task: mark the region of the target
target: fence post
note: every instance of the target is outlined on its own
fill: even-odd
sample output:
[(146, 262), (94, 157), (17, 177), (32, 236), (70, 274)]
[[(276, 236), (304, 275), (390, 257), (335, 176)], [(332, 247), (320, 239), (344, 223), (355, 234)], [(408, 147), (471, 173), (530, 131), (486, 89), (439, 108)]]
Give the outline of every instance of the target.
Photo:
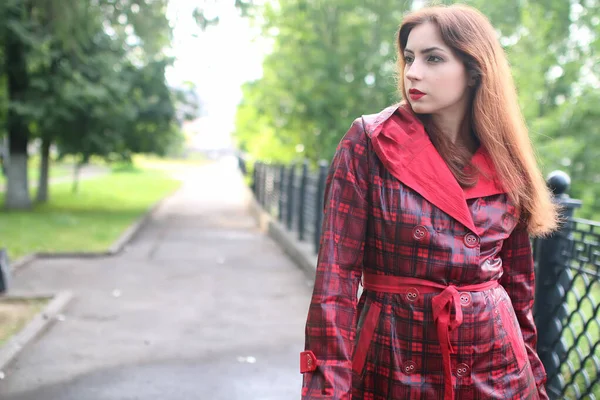
[(264, 179), (263, 168), (264, 164), (261, 162), (257, 164), (257, 199), (259, 204), (263, 207), (264, 207)]
[(286, 169), (284, 165), (281, 165), (280, 168), (279, 175), (280, 173), (279, 186), (278, 209), (278, 218), (280, 222), (283, 222), (284, 199), (285, 187), (285, 171)]
[(292, 164), (289, 170), (287, 186), (286, 209), (286, 215), (287, 219), (286, 223), (288, 230), (292, 230), (293, 213), (294, 199), (294, 186), (295, 170), (295, 166), (296, 165)]
[(545, 238), (537, 238), (534, 247), (537, 264), (536, 293), (534, 308), (535, 321), (538, 333), (538, 353), (546, 370), (548, 378), (546, 386), (550, 398), (559, 398), (562, 394), (564, 382), (560, 374), (560, 366), (567, 353), (567, 349), (561, 339), (563, 331), (563, 322), (568, 313), (565, 295), (571, 286), (573, 277), (568, 267), (570, 259), (569, 254), (573, 238), (573, 223), (568, 220), (573, 216), (575, 209), (581, 207), (581, 201), (570, 198), (567, 192), (570, 185), (570, 177), (562, 171), (554, 171), (548, 176), (547, 183), (554, 195), (554, 202), (560, 206), (562, 211), (560, 215), (565, 221), (556, 232)]
[(298, 212), (298, 239), (302, 242), (305, 238), (305, 224), (304, 217), (307, 179), (308, 169), (308, 160), (304, 160), (302, 166), (300, 186), (299, 193), (299, 205), (297, 210)]
[(246, 162), (246, 160), (244, 156), (240, 153), (237, 154), (238, 163), (238, 167), (240, 170), (243, 176), (245, 177), (247, 173)]
[(273, 198), (273, 188), (271, 184), (271, 180), (272, 172), (271, 174), (272, 166), (269, 164), (265, 164), (263, 171), (263, 180), (264, 184), (263, 189), (263, 198), (264, 196), (263, 202), (265, 203), (263, 209), (270, 215), (271, 213), (271, 201)]
[(263, 210), (268, 211), (266, 208), (267, 204), (267, 200), (266, 196), (267, 192), (266, 182), (267, 172), (266, 174), (267, 166), (265, 163), (261, 163), (260, 166), (260, 173), (259, 177), (260, 185), (260, 196), (261, 200), (260, 204), (262, 205)]
[(328, 163), (322, 159), (319, 163), (317, 190), (315, 197), (315, 202), (314, 239), (314, 243), (315, 253), (318, 253), (320, 244), (320, 240), (323, 216), (324, 195), (325, 187), (326, 180), (328, 171)]
[(257, 187), (257, 170), (259, 163), (259, 161), (255, 161), (253, 166), (252, 177), (251, 188), (253, 193), (256, 199), (257, 198), (258, 200)]

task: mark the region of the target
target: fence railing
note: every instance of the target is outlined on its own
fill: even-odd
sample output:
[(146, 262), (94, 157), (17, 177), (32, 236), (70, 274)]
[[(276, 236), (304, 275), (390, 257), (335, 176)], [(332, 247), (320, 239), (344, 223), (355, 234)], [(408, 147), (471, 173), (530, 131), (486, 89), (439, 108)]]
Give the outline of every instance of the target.
[(534, 257), (536, 264), (536, 292), (535, 319), (538, 330), (538, 351), (548, 375), (547, 388), (550, 396), (554, 399), (600, 399), (600, 223), (574, 218), (574, 211), (581, 206), (581, 202), (570, 198), (566, 193), (570, 182), (569, 177), (559, 171), (551, 175), (548, 183), (555, 193), (556, 202), (562, 206), (565, 222), (559, 231), (547, 238), (534, 240)]
[(316, 171), (310, 170), (307, 162), (298, 166), (294, 165), (289, 166), (269, 165), (258, 162), (254, 165), (252, 184), (253, 191), (257, 200), (264, 210), (279, 220), (288, 230), (297, 234), (298, 240), (313, 243), (315, 253), (318, 251), (321, 226), (325, 182), (328, 169), (328, 163), (322, 161)]
[[(536, 274), (536, 293), (534, 316), (538, 332), (538, 352), (548, 374), (547, 389), (551, 399), (600, 400), (600, 222), (590, 221), (574, 218), (574, 210), (581, 206), (581, 202), (570, 198), (566, 193), (570, 184), (570, 178), (558, 170), (550, 176), (548, 182), (554, 193), (556, 202), (562, 206), (565, 223), (550, 237), (532, 239)], [(306, 162), (299, 165), (272, 165), (259, 162), (254, 164), (252, 188), (258, 203), (289, 230), (297, 235), (298, 240), (312, 243), (315, 253), (318, 251), (321, 228), (325, 180), (328, 172), (328, 162), (321, 161), (317, 170), (311, 170)]]

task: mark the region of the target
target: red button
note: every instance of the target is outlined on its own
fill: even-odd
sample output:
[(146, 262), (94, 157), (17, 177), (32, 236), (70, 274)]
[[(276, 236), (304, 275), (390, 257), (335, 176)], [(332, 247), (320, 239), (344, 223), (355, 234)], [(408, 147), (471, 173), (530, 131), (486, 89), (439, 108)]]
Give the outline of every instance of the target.
[(402, 370), (405, 374), (409, 375), (415, 372), (416, 372), (416, 363), (412, 361), (405, 361), (402, 366)]
[(460, 295), (460, 299), (461, 305), (466, 306), (470, 305), (472, 300), (470, 293), (465, 292), (461, 292)]
[(406, 292), (406, 296), (407, 300), (413, 302), (417, 300), (419, 293), (417, 289), (415, 288), (408, 288)]
[(421, 225), (418, 225), (413, 228), (413, 238), (418, 241), (424, 240), (428, 235), (428, 229)]
[(456, 375), (459, 377), (464, 377), (469, 376), (470, 372), (470, 368), (467, 364), (461, 363), (456, 366)]
[(472, 248), (477, 247), (479, 243), (479, 239), (475, 234), (471, 233), (467, 233), (464, 237), (464, 242), (467, 247)]

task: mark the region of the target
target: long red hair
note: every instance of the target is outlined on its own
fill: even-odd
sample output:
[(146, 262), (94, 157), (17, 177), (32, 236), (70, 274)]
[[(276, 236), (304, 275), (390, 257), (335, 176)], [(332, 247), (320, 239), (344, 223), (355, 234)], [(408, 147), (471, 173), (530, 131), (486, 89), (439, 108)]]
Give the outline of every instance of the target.
[[(403, 99), (407, 99), (404, 83), (405, 66), (404, 51), (410, 32), (415, 26), (428, 22), (433, 23), (439, 27), (443, 40), (463, 61), (469, 75), (475, 77), (477, 82), (473, 90), (470, 110), (464, 118), (469, 118), (476, 139), (488, 150), (501, 181), (511, 199), (519, 209), (530, 234), (537, 236), (547, 234), (557, 228), (557, 207), (552, 202), (550, 192), (542, 176), (523, 116), (519, 107), (516, 89), (507, 59), (491, 24), (483, 14), (474, 8), (463, 5), (425, 7), (406, 15), (399, 29), (397, 38), (398, 58), (398, 86)], [(418, 115), (422, 120), (434, 144), (460, 184), (465, 187), (473, 184), (472, 177), (462, 169), (469, 164), (469, 155), (452, 144), (449, 139), (433, 126), (427, 116)]]

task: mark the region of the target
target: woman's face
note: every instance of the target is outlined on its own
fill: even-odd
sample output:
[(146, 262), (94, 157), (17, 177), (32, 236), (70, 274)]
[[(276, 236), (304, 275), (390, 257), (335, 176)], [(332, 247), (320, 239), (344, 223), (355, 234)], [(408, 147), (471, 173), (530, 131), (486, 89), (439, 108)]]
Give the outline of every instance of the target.
[(468, 81), (467, 71), (464, 64), (442, 40), (439, 28), (433, 23), (429, 22), (414, 27), (410, 32), (404, 53), (405, 62), (404, 83), (407, 99), (415, 113), (439, 115), (451, 113), (457, 113), (464, 115), (469, 100)]

